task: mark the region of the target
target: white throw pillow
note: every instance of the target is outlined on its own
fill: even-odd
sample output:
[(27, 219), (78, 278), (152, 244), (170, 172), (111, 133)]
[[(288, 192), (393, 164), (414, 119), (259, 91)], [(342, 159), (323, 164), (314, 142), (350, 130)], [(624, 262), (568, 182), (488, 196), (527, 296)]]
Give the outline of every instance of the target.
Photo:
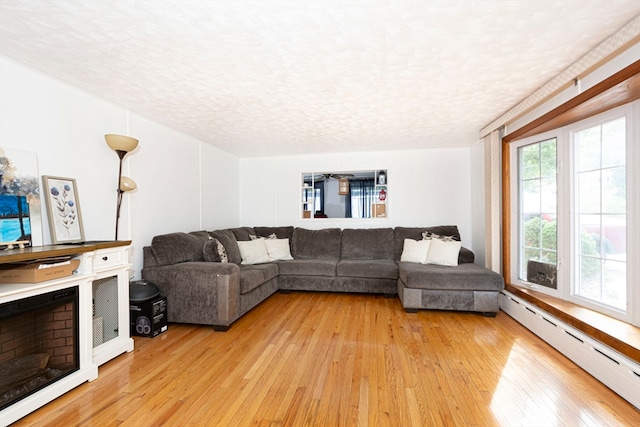
[(400, 261), (403, 262), (426, 263), (427, 258), (432, 240), (422, 240), (418, 241), (411, 239), (405, 239), (404, 241), (403, 250)]
[(270, 261), (283, 260), (292, 260), (293, 258), (290, 252), (289, 239), (273, 239), (269, 238), (264, 240), (264, 244), (265, 244), (268, 255)]
[(249, 265), (253, 264), (257, 264), (269, 262), (269, 256), (265, 244), (265, 239), (256, 239), (258, 240), (242, 241), (237, 241), (238, 245), (242, 259), (241, 264)]
[(461, 242), (457, 241), (445, 241), (438, 239), (433, 239), (429, 240), (426, 240), (431, 242), (427, 258), (427, 263), (449, 266), (454, 266), (458, 265), (458, 258), (461, 247)]

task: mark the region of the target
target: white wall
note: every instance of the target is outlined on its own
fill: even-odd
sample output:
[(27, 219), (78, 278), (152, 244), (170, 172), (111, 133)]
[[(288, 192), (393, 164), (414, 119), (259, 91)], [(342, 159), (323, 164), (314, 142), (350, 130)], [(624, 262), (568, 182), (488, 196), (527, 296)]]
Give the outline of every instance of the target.
[(470, 248), (475, 254), (475, 263), (485, 267), (486, 254), (485, 241), (485, 181), (484, 144), (481, 140), (470, 147), (470, 155), (471, 159), (470, 168), (470, 191), (472, 240), (473, 244)]
[[(474, 209), (482, 215), (484, 207), (472, 202), (470, 183), (474, 181), (473, 164), (482, 164), (482, 153), (462, 148), (238, 159), (230, 154), (126, 110), (121, 107), (27, 67), (0, 55), (0, 147), (23, 149), (37, 154), (40, 174), (74, 177), (77, 181), (86, 240), (109, 240), (114, 238), (118, 157), (104, 142), (104, 133), (119, 133), (139, 138), (140, 146), (126, 157), (123, 174), (137, 181), (138, 190), (125, 195), (121, 214), (119, 238), (132, 240), (135, 277), (139, 277), (142, 266), (142, 247), (149, 244), (154, 235), (176, 231), (208, 230), (243, 225), (291, 225), (309, 228), (334, 227), (380, 227), (457, 224), (466, 247), (471, 247), (481, 258), (484, 245), (483, 235), (475, 230)], [(360, 170), (389, 170), (389, 215), (387, 219), (363, 220), (341, 219), (301, 220), (299, 197), (302, 172)], [(43, 234), (40, 243), (48, 244), (50, 240), (46, 216), (43, 211)]]
[[(483, 247), (484, 240), (474, 245), (472, 229), (472, 211), (470, 187), (471, 177), (471, 152), (469, 148), (435, 149), (301, 156), (283, 156), (263, 158), (240, 158), (240, 224), (273, 226), (290, 225), (313, 229), (328, 227), (352, 228), (410, 226), (425, 226), (453, 224), (458, 226), (465, 246), (470, 248), (474, 246)], [(301, 198), (302, 172), (321, 172), (367, 170), (382, 170), (388, 170), (388, 218), (363, 220), (351, 219), (301, 219)], [(472, 161), (482, 162), (481, 157)]]
[[(112, 240), (115, 236), (115, 221), (118, 156), (105, 144), (104, 133), (116, 133), (130, 135), (140, 140), (140, 147), (126, 157), (123, 173), (136, 181), (138, 190), (125, 195), (121, 214), (119, 240), (132, 240), (134, 273), (138, 278), (142, 264), (142, 247), (149, 244), (153, 235), (176, 231), (187, 231), (235, 226), (239, 216), (237, 190), (239, 183), (239, 169), (238, 158), (195, 139), (132, 113), (116, 105), (0, 56), (0, 147), (19, 149), (37, 153), (40, 175), (53, 175), (76, 178), (86, 240)], [(51, 242), (45, 211), (43, 213), (43, 238), (34, 240), (46, 244)]]

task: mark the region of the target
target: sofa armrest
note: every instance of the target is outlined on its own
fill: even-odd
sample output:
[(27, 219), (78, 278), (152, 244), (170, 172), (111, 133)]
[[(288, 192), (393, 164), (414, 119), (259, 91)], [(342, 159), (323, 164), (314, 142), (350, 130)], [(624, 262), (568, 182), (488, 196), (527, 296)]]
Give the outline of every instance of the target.
[(470, 263), (474, 263), (475, 259), (475, 257), (474, 253), (470, 250), (464, 247), (461, 247), (458, 259), (458, 264)]
[(239, 283), (239, 269), (236, 264), (228, 263), (202, 262), (186, 262), (177, 264), (142, 268), (142, 274), (143, 278), (156, 285), (167, 298), (167, 313), (169, 322), (204, 324), (225, 327), (229, 325), (238, 318), (240, 292)]
[(146, 246), (144, 247), (143, 248), (143, 266), (146, 267), (151, 267), (159, 265), (159, 264), (151, 247), (152, 246)]

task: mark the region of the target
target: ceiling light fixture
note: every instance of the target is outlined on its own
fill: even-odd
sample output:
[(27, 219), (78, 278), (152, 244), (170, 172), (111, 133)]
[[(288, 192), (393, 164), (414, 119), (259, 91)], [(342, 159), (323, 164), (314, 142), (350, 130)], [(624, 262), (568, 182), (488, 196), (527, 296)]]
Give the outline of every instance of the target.
[(343, 177), (339, 179), (338, 184), (338, 194), (341, 195), (348, 195), (349, 193), (349, 181), (348, 179)]

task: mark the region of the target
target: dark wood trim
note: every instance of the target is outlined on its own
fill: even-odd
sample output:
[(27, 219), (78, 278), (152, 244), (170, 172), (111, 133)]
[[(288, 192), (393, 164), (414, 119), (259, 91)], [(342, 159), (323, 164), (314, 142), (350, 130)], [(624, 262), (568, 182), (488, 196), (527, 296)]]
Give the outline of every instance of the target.
[(628, 357), (640, 363), (640, 328), (566, 301), (510, 284), (511, 276), (511, 205), (510, 178), (511, 174), (510, 153), (510, 142), (570, 124), (630, 102), (640, 99), (640, 59), (558, 107), (505, 136), (502, 140), (502, 214), (503, 274), (506, 284), (506, 290), (532, 303), (570, 325)]
[(511, 228), (511, 207), (510, 176), (511, 172), (510, 157), (510, 149), (509, 144), (503, 141), (502, 146), (502, 259), (502, 263), (503, 275), (506, 281), (510, 280), (511, 274), (511, 255), (510, 251), (511, 247), (510, 240), (511, 236), (510, 232)]
[(561, 127), (600, 113), (640, 98), (640, 60), (635, 62), (556, 108), (518, 129), (510, 133), (503, 138), (503, 142), (507, 143), (512, 141), (541, 133), (545, 131)]
[(502, 164), (502, 237), (503, 247), (502, 256), (503, 274), (506, 281), (510, 280), (510, 267), (511, 257), (510, 253), (511, 219), (510, 178), (511, 171), (509, 143), (516, 140), (578, 121), (635, 100), (640, 99), (640, 59), (632, 64), (546, 114), (503, 137)]
[(507, 283), (505, 286), (505, 290), (527, 301), (554, 316), (563, 322), (581, 331), (620, 353), (635, 361), (640, 363), (640, 329), (627, 323), (593, 311), (564, 300), (556, 298), (531, 290), (523, 288)]

